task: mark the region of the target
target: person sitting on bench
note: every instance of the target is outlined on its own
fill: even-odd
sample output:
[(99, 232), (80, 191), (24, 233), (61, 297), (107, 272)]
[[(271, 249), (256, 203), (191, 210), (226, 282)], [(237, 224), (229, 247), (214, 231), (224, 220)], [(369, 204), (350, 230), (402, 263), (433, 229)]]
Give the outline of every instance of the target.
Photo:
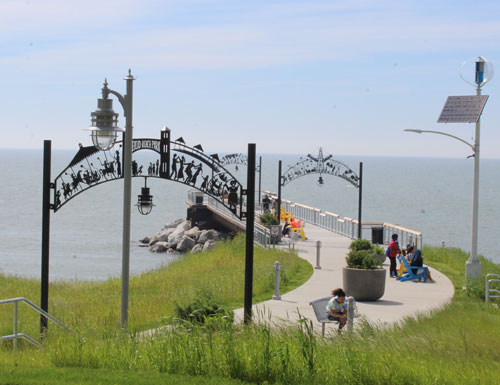
[(347, 305), (345, 301), (346, 295), (342, 288), (338, 288), (332, 291), (332, 297), (329, 301), (325, 309), (328, 314), (328, 319), (332, 321), (339, 321), (339, 331), (344, 327), (347, 321)]
[[(422, 254), (420, 249), (415, 249), (413, 245), (409, 245), (406, 250), (407, 254), (407, 259), (410, 263), (410, 266), (415, 266), (416, 268), (411, 270), (416, 275), (418, 271), (417, 267), (422, 267), (423, 265), (423, 259)], [(430, 271), (431, 270), (427, 269), (427, 278), (430, 282), (434, 282), (434, 281), (431, 276)]]

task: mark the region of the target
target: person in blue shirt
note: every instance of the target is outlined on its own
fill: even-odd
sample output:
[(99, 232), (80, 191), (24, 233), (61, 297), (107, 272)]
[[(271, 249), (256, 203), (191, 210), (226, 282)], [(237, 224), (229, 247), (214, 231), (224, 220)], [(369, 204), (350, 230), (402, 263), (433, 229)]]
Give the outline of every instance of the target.
[(327, 316), (329, 320), (335, 321), (339, 321), (339, 331), (344, 327), (347, 321), (347, 305), (345, 301), (346, 295), (342, 288), (337, 288), (331, 292), (333, 297), (329, 301), (326, 307)]
[[(410, 266), (421, 267), (423, 266), (423, 259), (422, 254), (420, 249), (415, 249), (413, 245), (409, 245), (407, 248), (407, 259), (410, 263)], [(431, 270), (427, 269), (427, 280), (431, 282), (435, 282), (434, 281), (431, 276), (430, 271)], [(412, 269), (412, 270), (414, 274), (417, 274), (418, 270), (417, 268)]]

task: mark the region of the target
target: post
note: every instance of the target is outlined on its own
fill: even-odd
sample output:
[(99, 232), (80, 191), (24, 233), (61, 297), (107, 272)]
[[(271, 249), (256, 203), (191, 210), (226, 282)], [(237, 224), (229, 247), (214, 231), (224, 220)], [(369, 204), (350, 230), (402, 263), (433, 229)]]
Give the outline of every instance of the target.
[(259, 156), (259, 195), (258, 193), (259, 201), (259, 207), (261, 204), (261, 183), (262, 165), (262, 158), (263, 157)]
[(319, 239), (316, 243), (317, 252), (316, 255), (316, 264), (315, 269), (321, 269), (320, 262), (320, 254), (321, 242)]
[(274, 264), (275, 278), (275, 293), (272, 298), (274, 300), (281, 300), (281, 298), (279, 294), (280, 282), (281, 263), (278, 261), (277, 260)]
[(17, 353), (17, 345), (18, 325), (18, 301), (15, 301), (14, 304), (14, 312), (13, 331), (14, 336), (13, 345), (13, 349), (14, 353)]
[[(42, 208), (42, 228), (41, 273), (41, 303), (40, 307), (46, 312), (48, 312), (49, 282), (49, 256), (50, 234), (50, 211), (51, 165), (51, 140), (44, 140), (43, 167), (43, 187)], [(43, 334), (47, 328), (48, 322), (47, 318), (44, 315), (40, 315), (40, 333)]]
[(122, 278), (121, 309), (121, 328), (125, 330), (128, 326), (129, 279), (130, 263), (130, 237), (131, 215), (131, 182), (132, 152), (133, 128), (132, 122), (133, 110), (133, 81), (135, 80), (129, 70), (129, 75), (125, 78), (126, 82), (126, 90), (124, 112), (126, 119), (123, 158), (124, 195), (123, 204), (123, 226), (122, 249)]
[(358, 239), (362, 239), (362, 224), (361, 220), (362, 214), (362, 190), (363, 170), (363, 162), (360, 162), (359, 169), (359, 188), (358, 186), (359, 191), (358, 204)]
[[(475, 130), (474, 157), (474, 168), (473, 191), (472, 222), (472, 228), (471, 247), (470, 256), (466, 263), (466, 279), (473, 279), (479, 277), (481, 273), (481, 264), (477, 256), (478, 242), (478, 212), (479, 190), (479, 184), (480, 138), (480, 117), (476, 123)], [(478, 83), (476, 95), (481, 95), (480, 83)], [(477, 67), (480, 62), (476, 62), (476, 72), (478, 72)]]
[(279, 160), (278, 175), (279, 173), (278, 184), (278, 205), (277, 209), (278, 219), (279, 223), (281, 223), (281, 194), (282, 174), (282, 162), (283, 161)]
[(245, 281), (244, 304), (244, 323), (249, 324), (252, 319), (252, 303), (253, 281), (254, 233), (255, 207), (255, 161), (256, 147), (255, 143), (248, 143), (248, 158), (247, 181), (247, 200), (246, 223), (246, 242), (245, 265)]
[(351, 332), (353, 328), (354, 314), (354, 299), (352, 296), (348, 296), (346, 300), (347, 300), (347, 328), (348, 332)]

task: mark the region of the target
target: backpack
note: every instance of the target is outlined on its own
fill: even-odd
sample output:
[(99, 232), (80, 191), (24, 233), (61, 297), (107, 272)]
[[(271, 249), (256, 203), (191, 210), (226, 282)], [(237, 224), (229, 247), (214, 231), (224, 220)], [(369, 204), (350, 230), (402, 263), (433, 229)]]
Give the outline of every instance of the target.
[(387, 257), (389, 257), (390, 251), (390, 246), (388, 246), (386, 250), (385, 255)]

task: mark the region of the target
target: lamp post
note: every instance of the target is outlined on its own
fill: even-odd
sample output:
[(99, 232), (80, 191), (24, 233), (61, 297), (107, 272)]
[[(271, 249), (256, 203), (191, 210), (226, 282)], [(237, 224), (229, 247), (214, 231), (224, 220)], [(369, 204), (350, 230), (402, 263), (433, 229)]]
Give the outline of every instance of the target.
[(472, 218), (472, 230), (471, 249), (470, 256), (466, 263), (466, 278), (475, 278), (479, 276), (481, 272), (481, 264), (477, 256), (477, 246), (478, 224), (478, 203), (479, 181), (479, 147), (478, 124), (476, 127), (476, 132), (475, 143), (472, 144), (456, 136), (444, 132), (431, 130), (405, 129), (404, 131), (416, 133), (420, 134), (425, 133), (437, 134), (447, 136), (466, 144), (473, 151), (474, 163), (473, 197)]
[[(126, 94), (122, 95), (114, 90), (109, 89), (106, 80), (102, 89), (102, 99), (98, 99), (98, 108), (95, 112), (91, 114), (92, 118), (91, 134), (94, 145), (101, 150), (110, 149), (114, 144), (116, 140), (117, 132), (124, 132), (123, 149), (123, 168), (122, 173), (124, 181), (122, 254), (122, 282), (121, 305), (121, 328), (126, 329), (128, 325), (129, 276), (130, 266), (130, 234), (131, 212), (131, 183), (132, 153), (133, 127), (132, 123), (133, 105), (133, 83), (134, 79), (130, 70), (126, 79)], [(112, 100), (108, 99), (110, 94), (117, 97), (124, 110), (124, 115), (126, 119), (125, 130), (121, 129), (117, 127), (117, 120), (118, 114), (113, 112), (112, 105)]]
[[(448, 136), (465, 144), (473, 150), (474, 163), (473, 196), (472, 213), (472, 224), (471, 247), (470, 255), (466, 263), (465, 271), (467, 279), (473, 279), (479, 277), (481, 273), (481, 264), (478, 258), (477, 252), (478, 248), (478, 213), (479, 191), (479, 176), (480, 154), (480, 116), (486, 99), (485, 98), (481, 108), (475, 112), (477, 115), (475, 122), (475, 136), (473, 144), (466, 141), (458, 137), (444, 132), (431, 130), (420, 130), (406, 129), (407, 132), (422, 133), (430, 133)], [(481, 97), (481, 87), (489, 81), (492, 76), (492, 67), (484, 58), (479, 57), (475, 63), (475, 76), (474, 83), (468, 81), (461, 75), (466, 82), (476, 86), (476, 98)], [(454, 116), (455, 120), (442, 120), (445, 122), (464, 122), (464, 120), (457, 119)], [(486, 73), (487, 68), (491, 73)]]

